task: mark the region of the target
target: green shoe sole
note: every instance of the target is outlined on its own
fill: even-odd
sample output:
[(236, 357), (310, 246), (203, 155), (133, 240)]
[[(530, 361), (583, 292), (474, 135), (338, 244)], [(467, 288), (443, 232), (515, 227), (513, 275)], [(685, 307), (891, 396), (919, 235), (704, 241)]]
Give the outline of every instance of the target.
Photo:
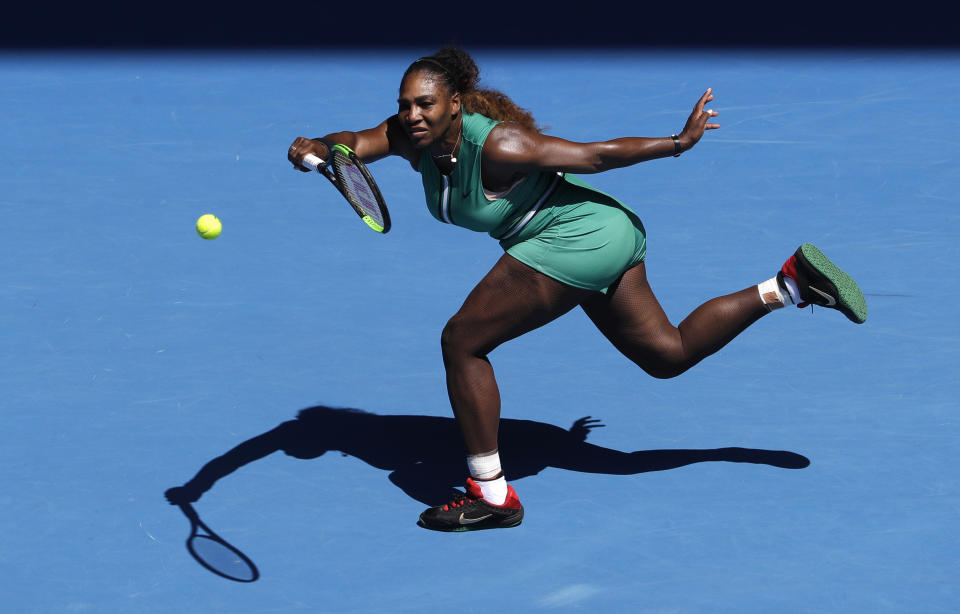
[(810, 265), (837, 287), (838, 294), (837, 305), (832, 307), (840, 311), (849, 319), (856, 323), (861, 324), (866, 321), (868, 312), (866, 301), (864, 296), (858, 285), (853, 278), (838, 267), (820, 250), (812, 244), (806, 243), (801, 246), (799, 250)]

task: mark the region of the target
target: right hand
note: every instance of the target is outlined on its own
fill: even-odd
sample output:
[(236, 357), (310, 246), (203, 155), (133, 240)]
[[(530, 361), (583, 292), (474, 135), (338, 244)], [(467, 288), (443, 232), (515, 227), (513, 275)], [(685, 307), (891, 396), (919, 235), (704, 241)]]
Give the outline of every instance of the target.
[(304, 172), (312, 172), (311, 168), (302, 165), (303, 158), (308, 154), (314, 154), (326, 162), (330, 154), (329, 148), (324, 143), (301, 137), (297, 137), (288, 149), (288, 159), (293, 165), (294, 169)]

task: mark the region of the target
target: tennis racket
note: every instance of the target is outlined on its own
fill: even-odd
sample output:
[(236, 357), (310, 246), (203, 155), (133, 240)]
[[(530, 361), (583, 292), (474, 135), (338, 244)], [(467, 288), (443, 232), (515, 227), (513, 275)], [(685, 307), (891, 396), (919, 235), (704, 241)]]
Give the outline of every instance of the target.
[(326, 162), (314, 154), (307, 154), (302, 161), (303, 165), (319, 172), (329, 179), (367, 225), (375, 231), (384, 234), (390, 230), (391, 224), (388, 211), (380, 191), (368, 170), (353, 150), (341, 143), (331, 147), (330, 161)]
[(204, 567), (215, 574), (228, 579), (239, 582), (255, 582), (259, 577), (259, 572), (256, 566), (247, 556), (213, 532), (201, 521), (197, 513), (189, 503), (179, 503), (179, 507), (191, 522), (191, 531), (186, 543), (187, 548), (191, 555)]

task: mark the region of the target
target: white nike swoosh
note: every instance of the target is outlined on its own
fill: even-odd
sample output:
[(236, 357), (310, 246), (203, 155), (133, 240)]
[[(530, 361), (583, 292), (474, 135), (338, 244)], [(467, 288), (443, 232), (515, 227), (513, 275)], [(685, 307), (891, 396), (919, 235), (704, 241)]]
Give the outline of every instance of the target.
[(464, 517), (462, 512), (459, 519), (459, 523), (462, 525), (467, 525), (474, 524), (478, 522), (482, 521), (492, 516), (492, 514), (488, 514), (484, 516), (478, 518), (472, 519), (468, 519)]
[(809, 287), (809, 289), (815, 292), (827, 300), (826, 307), (831, 307), (836, 305), (836, 300), (831, 296), (813, 287)]

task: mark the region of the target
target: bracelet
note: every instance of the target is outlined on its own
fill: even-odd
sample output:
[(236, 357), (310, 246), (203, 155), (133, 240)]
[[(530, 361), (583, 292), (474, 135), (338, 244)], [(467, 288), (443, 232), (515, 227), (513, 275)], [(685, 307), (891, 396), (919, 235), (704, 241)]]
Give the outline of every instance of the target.
[(673, 140), (674, 146), (674, 152), (673, 157), (679, 157), (683, 152), (680, 144), (678, 135), (672, 134), (670, 138)]

